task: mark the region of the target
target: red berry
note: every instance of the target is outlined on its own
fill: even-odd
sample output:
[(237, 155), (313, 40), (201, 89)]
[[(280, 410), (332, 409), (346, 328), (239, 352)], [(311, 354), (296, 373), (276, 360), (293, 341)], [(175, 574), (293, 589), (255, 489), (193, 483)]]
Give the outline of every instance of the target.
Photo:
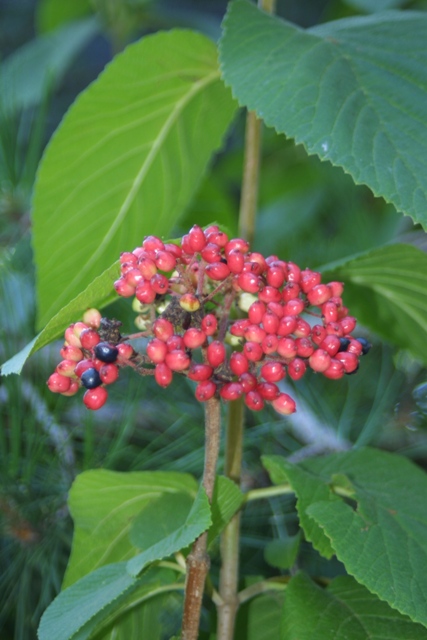
[(300, 281), (301, 275), (301, 271), (300, 269), (296, 264), (292, 262), (288, 262), (287, 265), (287, 280), (288, 282), (292, 282), (299, 283)]
[(74, 395), (79, 391), (80, 387), (80, 386), (77, 380), (75, 380), (71, 379), (70, 387), (69, 388), (66, 392), (63, 392), (60, 394), (69, 397)]
[(88, 325), (92, 328), (99, 328), (101, 321), (101, 314), (98, 309), (92, 308), (88, 308), (83, 315), (83, 322)]
[(122, 252), (120, 255), (120, 264), (129, 263), (133, 264), (131, 265), (136, 265), (138, 260), (136, 256), (133, 253), (129, 252)]
[(75, 334), (73, 328), (74, 330), (74, 324), (72, 324), (65, 330), (65, 334), (64, 334), (67, 345), (72, 345), (70, 346), (81, 348), (81, 342), (79, 338)]
[(261, 395), (256, 391), (250, 391), (245, 395), (244, 400), (246, 405), (250, 410), (259, 411), (264, 408), (264, 401)]
[(262, 282), (259, 276), (250, 272), (244, 272), (239, 274), (237, 278), (237, 282), (239, 287), (244, 291), (250, 293), (256, 293), (261, 289)]
[(147, 251), (155, 251), (164, 249), (164, 244), (161, 240), (161, 239), (156, 236), (146, 236), (142, 244), (143, 248)]
[(244, 336), (246, 340), (254, 342), (261, 343), (266, 336), (265, 330), (256, 324), (251, 324), (244, 330)]
[(260, 253), (256, 252), (251, 252), (246, 257), (246, 264), (251, 264), (251, 269), (252, 273), (256, 273), (259, 275), (263, 273), (267, 270), (267, 264), (265, 258)]
[(56, 372), (63, 376), (68, 377), (75, 377), (75, 374), (76, 362), (72, 360), (63, 360), (58, 364), (56, 368)]
[(155, 263), (152, 259), (145, 257), (140, 261), (138, 265), (138, 269), (142, 275), (145, 280), (149, 281), (157, 272), (157, 267)]
[(230, 382), (223, 385), (220, 390), (220, 394), (221, 398), (227, 401), (231, 401), (236, 400), (242, 395), (243, 391), (242, 385), (237, 382)]
[(245, 260), (243, 254), (237, 249), (233, 249), (235, 250), (230, 251), (227, 257), (227, 262), (230, 272), (234, 274), (238, 274), (242, 272), (244, 265)]
[(164, 275), (158, 273), (150, 279), (150, 283), (153, 290), (156, 294), (162, 295), (167, 293), (169, 286), (169, 279)]
[(165, 342), (156, 338), (155, 338), (148, 343), (146, 348), (146, 352), (151, 361), (156, 364), (160, 363), (164, 361), (168, 350)]
[(75, 374), (80, 378), (85, 371), (93, 367), (94, 367), (94, 363), (92, 359), (86, 359), (82, 360), (78, 363), (77, 364), (75, 368)]
[(277, 353), (284, 358), (289, 359), (294, 358), (297, 354), (297, 347), (296, 343), (294, 339), (289, 337), (280, 338), (277, 349)]
[(108, 391), (103, 387), (102, 386), (92, 389), (88, 389), (85, 393), (83, 397), (83, 401), (86, 407), (91, 410), (98, 410), (104, 405), (107, 400), (108, 396)]
[(188, 234), (190, 246), (193, 252), (200, 252), (205, 246), (207, 242), (203, 231), (201, 227), (197, 225), (194, 225)]
[(273, 302), (278, 303), (282, 300), (282, 296), (279, 290), (273, 286), (267, 285), (259, 292), (258, 296), (260, 300), (266, 303)]
[(119, 371), (118, 367), (114, 364), (104, 364), (99, 371), (99, 375), (102, 383), (107, 384), (112, 384), (117, 380), (119, 375)]
[(344, 364), (339, 360), (332, 358), (329, 367), (323, 371), (323, 375), (328, 378), (336, 380), (336, 379), (340, 379), (344, 375), (345, 371)]
[(208, 345), (207, 352), (207, 359), (209, 363), (214, 369), (221, 365), (225, 361), (226, 351), (224, 344), (216, 339)]
[(156, 293), (153, 289), (149, 281), (144, 280), (139, 283), (135, 291), (135, 296), (141, 303), (145, 304), (149, 304), (153, 303), (156, 297)]
[(309, 360), (309, 364), (312, 369), (317, 372), (324, 372), (329, 366), (331, 362), (331, 356), (324, 350), (319, 348), (310, 356)]
[(242, 374), (241, 374), (239, 378), (239, 381), (242, 387), (244, 393), (247, 393), (257, 388), (258, 383), (256, 377), (252, 374), (247, 372)]
[(301, 337), (296, 339), (297, 355), (302, 358), (307, 358), (311, 356), (314, 350), (314, 346), (309, 339), (305, 337)]
[(195, 392), (195, 398), (201, 402), (209, 401), (207, 400), (211, 399), (215, 394), (216, 390), (216, 386), (214, 382), (210, 380), (205, 381), (201, 382), (197, 385)]
[(296, 327), (294, 331), (294, 335), (298, 338), (301, 338), (310, 336), (311, 332), (311, 327), (309, 323), (305, 320), (302, 318), (298, 318)]
[(158, 318), (153, 324), (152, 330), (156, 338), (165, 342), (172, 336), (174, 335), (174, 328), (171, 322), (164, 318)]
[(175, 350), (180, 350), (184, 351), (185, 349), (185, 345), (182, 336), (181, 336), (177, 334), (173, 334), (166, 342), (167, 349), (169, 352)]
[(175, 268), (176, 264), (176, 257), (170, 251), (158, 250), (155, 255), (155, 263), (156, 267), (162, 271), (166, 272), (170, 272)]
[(202, 330), (205, 332), (206, 336), (210, 336), (214, 334), (216, 332), (217, 328), (217, 321), (216, 317), (212, 314), (208, 314), (202, 319), (201, 326)]
[(68, 345), (64, 345), (60, 351), (61, 357), (65, 360), (72, 360), (78, 362), (84, 358), (83, 353), (80, 348), (74, 346)]
[(323, 317), (326, 323), (331, 322), (337, 322), (338, 318), (338, 309), (336, 304), (332, 301), (328, 301), (322, 305), (321, 309)]
[(297, 320), (295, 316), (283, 316), (280, 321), (277, 333), (280, 336), (287, 336), (291, 334), (295, 331), (297, 324)]
[(213, 369), (210, 365), (198, 363), (192, 363), (188, 373), (188, 377), (192, 380), (199, 382), (206, 381), (211, 377), (213, 373)]
[(66, 392), (70, 389), (71, 381), (69, 377), (66, 377), (56, 372), (48, 378), (47, 385), (50, 390), (55, 393), (62, 393)]
[(306, 371), (306, 365), (305, 361), (297, 357), (288, 365), (287, 369), (289, 377), (295, 381), (301, 379), (304, 375)]
[(301, 290), (300, 285), (294, 282), (289, 282), (283, 290), (282, 292), (282, 296), (283, 300), (285, 303), (291, 300), (298, 298), (301, 292)]
[(232, 251), (237, 250), (243, 254), (247, 253), (249, 249), (249, 243), (245, 240), (241, 238), (235, 238), (229, 241), (228, 241), (224, 248), (225, 255), (228, 256)]
[(333, 335), (337, 335), (339, 337), (343, 337), (344, 333), (342, 326), (339, 322), (336, 323), (330, 322), (326, 324), (326, 330), (327, 334)]
[(118, 295), (122, 297), (131, 297), (135, 295), (135, 286), (128, 283), (124, 277), (120, 277), (119, 279), (114, 282), (114, 287)]
[(332, 281), (334, 282), (327, 283), (331, 291), (332, 296), (335, 297), (339, 297), (342, 295), (344, 288), (344, 284), (341, 282)]
[(245, 331), (251, 324), (251, 322), (247, 319), (241, 319), (236, 321), (235, 321), (231, 327), (230, 328), (230, 333), (234, 336), (238, 337), (242, 337), (245, 335)]
[(243, 353), (237, 352), (233, 352), (230, 357), (229, 362), (231, 371), (236, 375), (239, 376), (248, 371), (249, 367), (249, 361)]
[(99, 334), (96, 330), (88, 328), (88, 329), (83, 330), (80, 336), (80, 340), (83, 348), (89, 350), (98, 344), (101, 340)]
[(294, 400), (287, 394), (281, 393), (277, 398), (272, 401), (272, 405), (275, 410), (280, 413), (284, 415), (290, 415), (296, 411), (296, 405)]
[(300, 285), (303, 292), (307, 294), (314, 287), (321, 283), (321, 274), (317, 272), (314, 272), (308, 269), (301, 271)]
[(154, 376), (157, 383), (160, 386), (165, 388), (171, 384), (173, 377), (173, 373), (171, 369), (163, 362), (156, 364)]
[(315, 345), (320, 345), (321, 343), (325, 338), (327, 334), (326, 330), (323, 326), (319, 325), (316, 325), (312, 327), (311, 332), (311, 338)]
[(196, 328), (190, 328), (184, 333), (183, 338), (185, 346), (190, 349), (196, 349), (202, 346), (206, 341), (206, 336), (205, 332), (200, 329)]
[(182, 251), (181, 247), (173, 243), (165, 243), (164, 248), (164, 250), (168, 252), (173, 255), (176, 259), (179, 259), (182, 255)]
[(202, 249), (201, 254), (204, 261), (210, 264), (218, 262), (221, 260), (221, 251), (219, 246), (210, 242)]
[(354, 353), (350, 353), (343, 351), (345, 352), (338, 352), (336, 355), (336, 359), (343, 363), (345, 373), (348, 374), (354, 373), (359, 367), (359, 362), (357, 357)]
[(264, 354), (263, 350), (260, 344), (256, 342), (249, 341), (244, 344), (244, 350), (243, 348), (244, 353), (248, 360), (254, 362), (258, 362), (263, 358)]
[(336, 355), (339, 350), (341, 346), (340, 338), (335, 335), (327, 335), (324, 340), (319, 344), (320, 348), (325, 350), (332, 357)]
[(218, 231), (214, 231), (207, 233), (207, 240), (211, 243), (215, 244), (222, 248), (226, 246), (228, 242), (228, 238), (227, 234), (219, 230)]
[(296, 298), (287, 301), (284, 306), (284, 316), (296, 316), (300, 314), (304, 310), (305, 306), (304, 302), (301, 298)]
[(221, 281), (225, 280), (230, 273), (230, 270), (227, 264), (222, 262), (214, 262), (206, 266), (205, 272), (207, 276), (211, 279), (215, 281)]
[(134, 288), (136, 288), (136, 287), (141, 280), (143, 280), (143, 276), (140, 271), (136, 268), (132, 268), (132, 269), (126, 271), (125, 275), (124, 276), (125, 281)]
[(249, 321), (253, 324), (260, 324), (264, 315), (267, 309), (265, 303), (258, 300), (251, 304), (248, 310), (248, 317)]
[(278, 316), (269, 309), (262, 317), (262, 324), (264, 329), (266, 333), (271, 334), (277, 334), (279, 327), (280, 320)]
[(349, 334), (353, 332), (356, 326), (356, 321), (355, 317), (347, 316), (338, 321), (341, 326), (344, 334)]
[(277, 336), (273, 334), (268, 334), (264, 339), (261, 344), (262, 349), (264, 353), (268, 355), (276, 352), (279, 340)]
[(172, 371), (182, 371), (188, 369), (191, 361), (189, 356), (183, 351), (178, 349), (167, 353), (165, 359), (166, 363)]
[(260, 369), (260, 373), (266, 382), (277, 382), (283, 379), (286, 375), (285, 370), (282, 364), (274, 361), (271, 361), (264, 364)]
[(268, 284), (269, 285), (276, 288), (280, 288), (283, 284), (285, 280), (285, 272), (281, 266), (276, 265), (268, 267), (266, 275), (266, 279)]
[(262, 397), (266, 400), (271, 401), (278, 397), (280, 391), (276, 384), (269, 382), (265, 382), (257, 385), (257, 390)]
[(118, 353), (117, 362), (122, 363), (125, 361), (130, 359), (134, 353), (133, 347), (130, 344), (126, 343), (121, 343), (117, 345), (117, 346)]

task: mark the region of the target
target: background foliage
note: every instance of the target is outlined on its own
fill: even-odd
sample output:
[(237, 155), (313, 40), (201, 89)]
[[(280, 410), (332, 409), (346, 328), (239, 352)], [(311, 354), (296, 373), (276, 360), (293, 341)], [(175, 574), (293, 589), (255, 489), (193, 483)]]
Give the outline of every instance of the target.
[[(207, 168), (210, 153), (219, 146), (236, 107), (215, 73), (214, 47), (205, 37), (218, 39), (226, 2), (85, 1), (65, 2), (20, 0), (0, 3), (1, 70), (0, 81), (0, 322), (2, 362), (19, 352), (50, 319), (50, 325), (36, 346), (46, 345), (83, 308), (108, 292), (118, 251), (138, 245), (144, 231), (175, 237), (193, 225), (216, 221), (236, 232), (242, 157), (243, 119), (239, 113), (220, 153)], [(364, 333), (375, 345), (368, 362), (363, 360), (360, 375), (335, 383), (314, 376), (297, 384), (298, 420), (284, 421), (271, 411), (248, 415), (244, 479), (245, 489), (265, 486), (269, 481), (260, 461), (261, 454), (288, 456), (294, 461), (313, 452), (344, 449), (353, 444), (372, 444), (407, 455), (425, 467), (427, 406), (425, 329), (426, 241), (420, 222), (425, 222), (425, 207), (418, 191), (423, 158), (416, 154), (411, 158), (410, 179), (401, 175), (402, 167), (394, 162), (395, 173), (378, 176), (378, 190), (389, 188), (388, 204), (333, 165), (321, 162), (317, 155), (352, 173), (358, 182), (365, 182), (378, 124), (375, 118), (384, 106), (375, 82), (354, 86), (357, 108), (361, 110), (360, 91), (366, 91), (377, 107), (364, 124), (362, 133), (347, 141), (345, 113), (326, 149), (318, 131), (325, 122), (314, 119), (312, 127), (294, 125), (288, 112), (284, 121), (263, 102), (267, 87), (252, 80), (250, 70), (262, 76), (266, 70), (250, 57), (263, 51), (259, 46), (243, 53), (250, 67), (227, 65), (226, 57), (234, 42), (222, 41), (224, 78), (233, 84), (237, 99), (257, 109), (269, 124), (302, 142), (308, 151), (270, 129), (264, 131), (262, 177), (255, 249), (282, 256), (346, 281), (347, 303), (365, 325)], [(101, 467), (113, 471), (201, 473), (202, 459), (202, 409), (194, 403), (191, 386), (184, 380), (165, 393), (149, 381), (124, 376), (112, 392), (108, 409), (90, 416), (80, 403), (47, 395), (44, 382), (58, 360), (55, 342), (30, 358), (21, 377), (0, 378), (0, 630), (5, 640), (32, 640), (41, 614), (60, 588), (71, 545), (71, 521), (65, 501), (73, 478), (82, 471)], [(136, 129), (153, 163), (151, 173), (126, 155), (126, 147), (106, 149), (106, 163), (124, 170), (114, 209), (138, 207), (145, 212), (143, 230), (124, 226), (126, 236), (109, 243), (111, 226), (118, 223), (105, 210), (111, 198), (109, 174), (91, 170), (89, 136), (87, 161), (81, 160), (82, 188), (70, 198), (62, 189), (31, 201), (38, 162), (48, 140), (56, 133), (37, 180), (58, 180), (48, 154), (62, 147), (70, 167), (78, 161), (77, 136), (87, 137), (89, 132), (72, 130), (79, 114), (94, 122), (81, 95), (57, 132), (57, 126), (71, 103), (114, 57), (117, 64), (138, 47), (150, 47), (150, 38), (134, 44), (120, 55), (125, 45), (157, 30), (174, 27), (198, 29), (204, 36), (193, 36), (197, 65), (182, 45), (179, 62), (188, 60), (191, 71), (185, 79), (176, 74), (159, 87), (159, 110), (146, 138), (143, 116), (152, 114), (152, 102), (119, 122), (134, 136)], [(242, 572), (245, 576), (277, 575), (277, 554), (263, 553), (268, 541), (284, 548), (301, 544), (297, 564), (310, 575), (334, 576), (344, 572), (339, 562), (322, 558), (308, 541), (294, 540), (299, 526), (292, 495), (248, 504), (243, 513)], [(306, 40), (316, 39), (318, 61), (331, 55), (330, 29), (317, 24), (385, 8), (425, 10), (426, 2), (311, 1), (278, 3), (278, 14), (311, 31), (303, 35), (287, 27), (288, 38), (305, 52)], [(313, 616), (331, 600), (338, 611), (360, 596), (351, 624), (371, 606), (369, 593), (352, 579), (336, 578), (326, 592), (297, 574), (289, 585), (294, 612), (307, 597), (313, 601)], [(241, 638), (273, 638), (282, 607), (281, 593), (250, 600), (240, 611)], [(177, 629), (181, 599), (178, 593), (155, 598), (130, 625), (158, 625), (158, 638), (171, 636)], [(111, 65), (96, 84), (104, 117), (114, 119), (131, 96), (121, 91), (112, 105), (102, 94), (102, 79), (116, 72)], [(416, 94), (423, 79), (417, 78), (408, 95), (407, 136), (420, 112)], [(114, 302), (107, 312), (123, 321), (126, 330), (132, 330), (134, 314), (121, 302)], [(50, 318), (107, 266), (108, 271), (82, 299), (73, 300), (62, 316)], [(185, 161), (185, 146), (200, 144), (198, 117), (206, 127), (196, 167)], [(250, 12), (241, 25), (251, 30), (254, 8), (238, 1), (226, 21), (240, 20), (239, 11)], [(144, 202), (136, 193), (142, 180), (165, 200)], [(85, 180), (90, 179), (103, 196), (86, 210)], [(361, 167), (353, 167), (344, 150), (348, 144), (359, 144)], [(36, 236), (47, 222), (52, 228), (51, 244), (44, 245)], [(40, 296), (37, 321), (33, 249), (40, 265), (37, 280)], [(386, 51), (387, 64), (397, 64), (404, 74), (404, 57)], [(333, 537), (335, 521), (317, 514), (319, 524)], [(129, 74), (142, 74), (152, 96), (153, 86), (145, 68), (130, 68)], [(55, 232), (55, 218), (66, 216), (67, 233)], [(206, 610), (201, 624), (206, 638), (212, 613)], [(181, 124), (187, 132), (189, 121), (195, 124), (189, 140), (180, 137)], [(161, 571), (152, 578), (158, 586), (171, 578)], [(308, 633), (290, 618), (295, 638)], [(102, 269), (90, 271), (94, 255), (104, 260)], [(22, 367), (28, 351), (3, 373)], [(212, 104), (222, 104), (223, 121), (217, 120)], [(381, 144), (397, 133), (382, 130)], [(295, 76), (294, 92), (297, 97), (302, 78)], [(258, 88), (248, 100), (244, 91), (258, 84)], [(283, 561), (279, 572), (286, 576), (290, 565)], [(403, 219), (392, 204), (412, 215)], [(212, 540), (213, 558), (219, 546)], [(125, 183), (130, 170), (134, 183)], [(377, 613), (388, 617), (391, 608)]]

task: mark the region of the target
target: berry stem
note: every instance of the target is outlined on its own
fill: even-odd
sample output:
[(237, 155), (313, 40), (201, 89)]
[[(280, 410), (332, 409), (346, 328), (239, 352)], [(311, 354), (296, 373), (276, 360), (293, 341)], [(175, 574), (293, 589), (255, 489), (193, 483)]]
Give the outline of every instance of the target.
[[(205, 582), (210, 565), (210, 560), (207, 551), (207, 532), (204, 532), (194, 543), (191, 551), (187, 558), (187, 575), (184, 600), (184, 607), (182, 629), (182, 640), (197, 640), (198, 636), (200, 616)], [(216, 475), (216, 469), (219, 451), (221, 418), (220, 411), (220, 400), (214, 397), (205, 403), (205, 457), (202, 483), (210, 503), (212, 499)]]

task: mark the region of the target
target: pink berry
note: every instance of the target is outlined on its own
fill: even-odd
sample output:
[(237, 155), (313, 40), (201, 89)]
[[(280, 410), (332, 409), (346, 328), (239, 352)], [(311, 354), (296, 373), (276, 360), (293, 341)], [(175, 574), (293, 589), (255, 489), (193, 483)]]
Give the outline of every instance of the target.
[(135, 286), (128, 283), (124, 277), (120, 277), (119, 279), (114, 282), (114, 287), (118, 295), (122, 297), (130, 297), (134, 296), (135, 292)]
[(342, 325), (338, 322), (334, 323), (330, 322), (326, 324), (326, 330), (327, 334), (339, 336), (337, 337), (343, 337), (344, 333)]
[(284, 308), (284, 316), (296, 316), (300, 314), (304, 310), (305, 306), (304, 301), (299, 298), (289, 300), (285, 303)]
[(137, 267), (125, 272), (124, 278), (126, 282), (130, 285), (135, 288), (142, 279), (143, 281), (143, 276)]
[(276, 314), (269, 310), (263, 315), (262, 320), (262, 324), (264, 329), (266, 333), (271, 334), (277, 334), (279, 327), (280, 319)]
[(242, 395), (243, 391), (242, 385), (237, 382), (230, 382), (223, 385), (220, 390), (220, 395), (223, 400), (230, 401), (236, 400)]
[(294, 358), (297, 354), (297, 347), (296, 343), (294, 339), (289, 337), (280, 338), (277, 349), (277, 353), (281, 356), (286, 359), (290, 359)]
[(251, 304), (248, 310), (248, 318), (251, 324), (261, 324), (263, 317), (267, 310), (266, 304), (258, 300)]
[(297, 299), (299, 296), (301, 292), (301, 288), (300, 288), (299, 284), (290, 281), (282, 291), (282, 296), (283, 300), (286, 304), (289, 300)]
[(335, 335), (327, 335), (324, 340), (319, 344), (320, 348), (326, 351), (332, 358), (336, 355), (339, 350), (341, 346), (340, 338)]
[(270, 266), (267, 270), (266, 277), (268, 285), (272, 286), (276, 288), (280, 288), (283, 284), (285, 280), (285, 273), (281, 266)]
[(76, 336), (73, 329), (74, 329), (74, 324), (72, 324), (65, 330), (65, 334), (64, 335), (67, 345), (72, 345), (70, 346), (81, 348), (81, 343), (80, 338)]
[(62, 393), (67, 392), (70, 388), (71, 382), (70, 377), (66, 377), (56, 372), (49, 377), (47, 383), (47, 387), (48, 385), (49, 390), (55, 393)]
[(315, 345), (320, 345), (321, 343), (325, 338), (327, 334), (326, 330), (323, 326), (319, 325), (316, 325), (312, 327), (311, 332), (311, 338)]
[(268, 355), (277, 352), (277, 348), (279, 340), (277, 336), (273, 334), (268, 334), (264, 339), (261, 344), (262, 349), (265, 354)]
[(294, 335), (298, 338), (309, 337), (311, 333), (311, 327), (309, 323), (305, 320), (302, 318), (298, 318), (297, 320), (297, 324), (294, 331)]
[(328, 301), (322, 305), (321, 309), (323, 318), (324, 318), (326, 323), (331, 322), (337, 322), (338, 318), (338, 309), (336, 304), (332, 301)]
[(155, 372), (154, 376), (157, 383), (160, 386), (165, 388), (171, 384), (173, 377), (173, 373), (171, 369), (163, 362), (157, 364), (155, 368)]
[(155, 338), (148, 343), (146, 348), (146, 352), (151, 361), (156, 364), (160, 363), (164, 361), (168, 350), (165, 342), (156, 338)]
[(219, 246), (210, 242), (201, 250), (201, 255), (204, 261), (210, 264), (219, 262), (221, 259), (221, 251)]
[(311, 341), (306, 337), (296, 338), (297, 355), (302, 358), (307, 358), (311, 356), (314, 350), (314, 347)]
[(309, 360), (309, 364), (313, 371), (319, 372), (323, 372), (330, 366), (331, 360), (331, 356), (324, 350), (319, 348), (310, 356)]
[(231, 354), (229, 362), (231, 371), (236, 375), (239, 376), (248, 371), (249, 367), (249, 361), (243, 353), (235, 351)]
[(245, 331), (251, 324), (251, 322), (247, 319), (240, 319), (236, 321), (235, 321), (231, 327), (230, 328), (230, 333), (235, 336), (238, 337), (242, 337), (245, 335)]
[(207, 401), (212, 398), (215, 394), (216, 390), (216, 386), (214, 382), (210, 380), (206, 380), (199, 383), (196, 388), (195, 392), (195, 396), (198, 401), (203, 402)]
[(65, 392), (63, 392), (60, 394), (69, 397), (73, 396), (79, 391), (80, 387), (79, 382), (76, 380), (71, 379), (70, 385), (69, 389)]
[(68, 378), (73, 377), (75, 377), (75, 374), (76, 362), (72, 360), (63, 360), (57, 365), (56, 370), (57, 373)]
[(294, 400), (287, 394), (281, 393), (277, 398), (272, 401), (272, 405), (275, 410), (279, 413), (286, 415), (290, 415), (296, 411), (296, 405)]
[(109, 363), (103, 365), (99, 371), (99, 373), (102, 383), (107, 384), (112, 384), (117, 380), (119, 375), (119, 369), (115, 364)]
[(227, 261), (228, 267), (231, 273), (236, 274), (240, 274), (243, 269), (245, 260), (244, 259), (244, 255), (237, 249), (233, 249), (235, 250), (230, 251), (227, 257)]
[(258, 325), (254, 324), (250, 324), (245, 330), (244, 335), (245, 339), (252, 342), (261, 343), (266, 336), (266, 331)]
[(332, 296), (335, 297), (341, 297), (344, 289), (344, 283), (340, 282), (333, 281), (333, 282), (328, 283), (328, 287), (330, 288)]
[(180, 350), (184, 351), (185, 350), (185, 346), (184, 342), (183, 337), (177, 334), (173, 334), (166, 342), (167, 349), (169, 352), (175, 350)]
[(228, 242), (228, 238), (227, 234), (219, 230), (218, 231), (214, 231), (209, 233), (207, 233), (207, 240), (211, 243), (215, 244), (222, 248), (226, 246)]
[(319, 306), (328, 301), (331, 297), (331, 291), (327, 285), (323, 284), (319, 284), (312, 288), (307, 294), (307, 298), (310, 304), (315, 306)]
[(332, 358), (330, 364), (328, 368), (322, 372), (325, 377), (336, 380), (336, 379), (340, 379), (344, 375), (345, 371), (344, 364), (339, 360)]
[(207, 242), (203, 231), (201, 227), (197, 225), (194, 225), (188, 234), (189, 238), (189, 243), (193, 252), (200, 252), (205, 246)]
[(221, 281), (225, 280), (230, 273), (230, 269), (229, 269), (228, 265), (222, 262), (214, 262), (206, 266), (205, 272), (207, 276), (211, 279), (215, 281)]
[(301, 379), (304, 375), (306, 371), (306, 365), (305, 361), (297, 357), (288, 365), (287, 369), (289, 377), (295, 381)]
[(194, 381), (199, 382), (205, 381), (209, 379), (213, 374), (213, 369), (210, 365), (199, 363), (192, 363), (189, 370), (188, 375), (189, 378)]
[(169, 368), (173, 371), (183, 371), (189, 368), (191, 362), (190, 358), (185, 351), (179, 350), (178, 349), (167, 353), (166, 356), (165, 361)]
[(260, 373), (266, 382), (271, 382), (275, 383), (281, 380), (285, 377), (286, 373), (282, 363), (271, 361), (264, 364), (261, 368)]
[(80, 378), (83, 373), (87, 370), (94, 367), (94, 363), (92, 359), (84, 359), (77, 363), (75, 369), (75, 375)]
[(348, 374), (354, 373), (358, 369), (359, 363), (358, 358), (355, 353), (343, 352), (338, 352), (335, 357), (343, 364), (345, 373)]
[(145, 257), (140, 261), (138, 265), (138, 269), (145, 280), (150, 280), (157, 272), (157, 267), (155, 263), (152, 259)]
[(119, 343), (117, 346), (118, 353), (117, 362), (119, 363), (123, 363), (128, 360), (133, 356), (134, 352), (133, 348), (130, 344), (126, 343)]
[(225, 347), (223, 343), (217, 340), (215, 340), (208, 345), (207, 352), (207, 359), (210, 365), (215, 369), (223, 363), (225, 359), (226, 351)]
[(164, 249), (164, 243), (156, 236), (146, 236), (142, 244), (143, 248), (147, 251), (155, 251)]
[[(133, 253), (129, 252), (122, 252), (120, 255), (120, 264), (126, 263), (130, 263), (134, 265), (136, 265), (138, 260), (136, 256)], [(83, 321), (87, 322), (86, 320)]]
[(98, 344), (101, 340), (99, 334), (96, 330), (88, 328), (82, 331), (80, 338), (81, 344), (83, 349), (89, 350)]
[(185, 346), (190, 349), (196, 349), (202, 346), (206, 341), (206, 336), (205, 332), (200, 329), (196, 328), (190, 328), (184, 332), (183, 338)]
[(169, 281), (167, 277), (162, 274), (157, 273), (150, 279), (150, 283), (152, 288), (156, 294), (162, 295), (167, 293), (169, 286)]
[(166, 272), (170, 272), (175, 268), (176, 264), (176, 257), (170, 251), (158, 250), (155, 255), (155, 263), (156, 267), (162, 271)]
[(259, 293), (258, 296), (260, 300), (266, 303), (274, 302), (278, 303), (282, 300), (282, 296), (280, 291), (276, 288), (267, 284)]
[(308, 269), (301, 271), (300, 285), (302, 290), (307, 295), (313, 288), (321, 283), (321, 274), (317, 272), (314, 272)]
[(171, 322), (164, 318), (158, 318), (153, 324), (153, 332), (156, 338), (165, 342), (174, 334), (174, 328)]
[(249, 341), (244, 344), (243, 352), (249, 361), (254, 362), (258, 362), (263, 358), (264, 354), (263, 350), (260, 344), (256, 342)]
[(228, 241), (224, 248), (225, 255), (228, 256), (231, 252), (236, 250), (243, 254), (247, 253), (249, 250), (249, 243), (245, 240), (241, 238), (235, 238)]
[(90, 328), (99, 328), (101, 322), (101, 318), (102, 318), (101, 314), (98, 309), (92, 308), (88, 308), (83, 315), (83, 322), (87, 324)]
[(257, 385), (257, 390), (262, 397), (262, 398), (266, 400), (271, 401), (277, 398), (280, 393), (280, 391), (276, 384), (269, 382), (265, 382)]
[(135, 293), (136, 298), (143, 304), (149, 304), (153, 303), (156, 297), (156, 293), (153, 289), (149, 281), (143, 280), (145, 281), (140, 282), (137, 287)]
[(347, 316), (338, 321), (341, 326), (345, 335), (348, 334), (352, 333), (356, 327), (356, 321), (355, 317)]
[(68, 345), (64, 345), (60, 351), (61, 357), (65, 360), (72, 360), (78, 362), (84, 358), (83, 351), (79, 348), (74, 346)]
[(243, 272), (237, 276), (237, 282), (239, 287), (244, 291), (250, 293), (256, 293), (261, 289), (262, 282), (259, 276), (254, 274), (250, 272)]
[(295, 331), (297, 324), (297, 320), (295, 316), (283, 316), (280, 321), (277, 333), (278, 335), (283, 337), (291, 334)]
[(206, 336), (211, 336), (216, 332), (217, 328), (217, 321), (216, 317), (212, 314), (208, 314), (202, 319), (201, 326), (202, 330), (205, 332)]
[(287, 265), (287, 281), (290, 282), (300, 283), (301, 274), (301, 270), (296, 264), (292, 262), (288, 262)]

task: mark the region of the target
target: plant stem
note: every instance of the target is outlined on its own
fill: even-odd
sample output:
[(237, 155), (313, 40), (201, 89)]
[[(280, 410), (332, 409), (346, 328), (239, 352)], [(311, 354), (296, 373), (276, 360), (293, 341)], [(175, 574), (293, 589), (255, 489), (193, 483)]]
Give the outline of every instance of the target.
[[(237, 513), (226, 526), (221, 536), (221, 562), (219, 592), (221, 601), (218, 607), (218, 617), (217, 640), (232, 640), (234, 633), (235, 620), (239, 604), (237, 589), (238, 584), (239, 560), (240, 513)], [(261, 133), (262, 122), (256, 116), (255, 112), (248, 112), (246, 120), (244, 163), (239, 218), (239, 236), (245, 239), (252, 245), (255, 233), (255, 222), (258, 198), (260, 165)], [(240, 486), (240, 482), (243, 448), (244, 420), (244, 408), (242, 399), (229, 403), (228, 422), (227, 426), (225, 450), (225, 475)], [(275, 0), (258, 0), (258, 7), (270, 13), (274, 12)]]
[[(197, 640), (198, 636), (201, 608), (205, 582), (211, 561), (207, 552), (207, 532), (204, 532), (194, 543), (191, 551), (187, 558), (187, 574), (184, 601), (184, 607), (182, 627), (182, 640)], [(219, 451), (221, 418), (220, 413), (220, 400), (215, 397), (205, 403), (205, 457), (202, 483), (210, 503), (212, 499), (216, 474), (216, 469)]]

